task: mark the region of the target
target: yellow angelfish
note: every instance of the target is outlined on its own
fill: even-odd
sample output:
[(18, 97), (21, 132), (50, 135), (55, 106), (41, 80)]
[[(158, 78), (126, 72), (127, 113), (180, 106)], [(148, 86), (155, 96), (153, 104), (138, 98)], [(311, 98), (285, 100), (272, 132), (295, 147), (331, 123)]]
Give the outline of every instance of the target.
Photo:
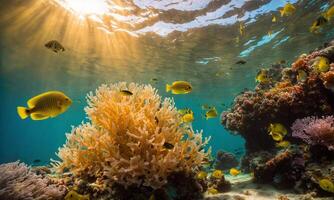
[(287, 3), (280, 11), (282, 17), (284, 16), (288, 16), (295, 12), (296, 10), (296, 9), (291, 3)]
[(334, 185), (332, 181), (326, 178), (322, 179), (319, 181), (319, 186), (324, 190), (328, 192), (334, 193)]
[(283, 141), (281, 141), (275, 144), (277, 145), (274, 145), (278, 148), (286, 148), (290, 146), (290, 142), (285, 140)]
[(333, 6), (329, 8), (324, 15), (328, 21), (329, 20), (334, 16), (334, 6)]
[(64, 198), (64, 200), (90, 200), (90, 199), (89, 195), (82, 195), (77, 193), (76, 191), (72, 190), (71, 191), (70, 190)]
[(217, 179), (221, 179), (223, 176), (223, 172), (220, 170), (216, 170), (212, 172), (212, 177), (216, 178)]
[(196, 174), (196, 178), (200, 180), (205, 180), (207, 177), (207, 173), (205, 171), (201, 171)]
[(256, 81), (257, 82), (262, 83), (269, 82), (268, 73), (268, 71), (264, 69), (261, 69), (257, 74), (255, 79)]
[(212, 187), (211, 187), (207, 189), (207, 193), (210, 194), (215, 195), (213, 194), (218, 194), (219, 193), (218, 190)]
[(298, 70), (297, 79), (298, 82), (302, 82), (306, 80), (307, 76), (307, 73), (303, 70)]
[(330, 66), (330, 64), (328, 58), (322, 56), (318, 56), (320, 57), (317, 57), (313, 65), (313, 66), (317, 71), (322, 72), (327, 72), (329, 70)]
[(41, 94), (32, 98), (27, 102), (28, 108), (24, 107), (17, 107), (17, 109), (18, 115), (22, 118), (20, 119), (25, 119), (29, 116), (30, 116), (32, 120), (42, 120), (46, 119), (50, 117), (52, 118), (66, 111), (72, 103), (72, 100), (63, 93), (59, 91), (50, 91)]
[(194, 121), (194, 116), (193, 112), (189, 113), (188, 113), (182, 116), (182, 122), (185, 123), (190, 123)]
[(275, 124), (270, 124), (268, 129), (269, 135), (271, 135), (274, 140), (277, 141), (282, 141), (284, 137), (287, 133), (287, 130), (284, 125), (283, 125), (279, 123), (273, 123)]
[(190, 83), (185, 81), (176, 81), (171, 84), (173, 85), (166, 84), (166, 92), (167, 92), (171, 91), (173, 95), (174, 94), (186, 94), (191, 92), (192, 91), (192, 87)]
[(218, 113), (215, 107), (212, 108), (206, 112), (205, 116), (206, 120), (211, 119), (209, 118), (214, 118), (218, 116)]
[(240, 170), (239, 170), (235, 168), (231, 168), (230, 171), (229, 171), (232, 176), (236, 176), (240, 174)]

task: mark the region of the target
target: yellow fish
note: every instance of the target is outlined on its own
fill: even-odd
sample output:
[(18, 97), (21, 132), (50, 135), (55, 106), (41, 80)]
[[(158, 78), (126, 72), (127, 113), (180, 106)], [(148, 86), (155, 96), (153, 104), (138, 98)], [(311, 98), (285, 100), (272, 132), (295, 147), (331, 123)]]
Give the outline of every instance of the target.
[(273, 140), (278, 141), (282, 141), (284, 137), (284, 136), (279, 133), (273, 132), (271, 132), (268, 134), (272, 136)]
[(211, 187), (207, 189), (208, 194), (212, 194), (212, 195), (220, 193), (218, 191), (218, 190), (212, 187)]
[(220, 170), (216, 170), (212, 172), (212, 177), (216, 178), (217, 179), (221, 179), (223, 176), (223, 172)]
[(130, 96), (134, 94), (130, 91), (128, 90), (121, 90), (120, 93), (126, 96)]
[(218, 115), (217, 111), (215, 107), (212, 108), (206, 112), (205, 117), (207, 121), (208, 119), (217, 117)]
[(193, 122), (194, 118), (194, 114), (191, 112), (192, 113), (188, 113), (182, 116), (182, 122), (185, 123), (189, 123)]
[(318, 57), (317, 57), (313, 65), (314, 68), (319, 72), (327, 72), (329, 70), (330, 66), (330, 64), (328, 58), (320, 56)]
[(81, 195), (76, 192), (73, 190), (71, 190), (71, 192), (70, 190), (64, 198), (64, 200), (90, 200), (90, 199), (89, 195)]
[(272, 123), (269, 125), (268, 132), (274, 133), (278, 133), (282, 135), (283, 136), (285, 136), (287, 134), (287, 130), (284, 125), (283, 125), (280, 123), (273, 123), (272, 125)]
[(278, 148), (286, 148), (290, 146), (290, 142), (288, 141), (281, 141), (275, 144), (277, 145), (274, 145)]
[(306, 80), (307, 76), (307, 73), (303, 70), (298, 70), (297, 79), (298, 82), (302, 82)]
[(230, 171), (229, 171), (232, 176), (236, 176), (240, 174), (240, 170), (239, 170), (235, 168), (231, 168)]
[(66, 111), (72, 103), (72, 100), (63, 93), (59, 91), (50, 91), (41, 94), (32, 98), (27, 102), (28, 106), (28, 108), (24, 107), (17, 107), (17, 109), (18, 115), (22, 118), (20, 119), (25, 119), (29, 116), (30, 116), (32, 120), (42, 120), (46, 119), (50, 117), (52, 118)]
[(275, 16), (273, 16), (272, 21), (272, 22), (276, 22), (277, 20)]
[(331, 20), (331, 19), (334, 15), (334, 6), (333, 6), (329, 8), (324, 15), (324, 18), (325, 16), (327, 20)]
[(243, 36), (245, 32), (245, 27), (244, 23), (240, 23), (239, 28), (239, 32), (241, 36)]
[(269, 82), (268, 73), (268, 71), (264, 69), (261, 69), (257, 74), (255, 79), (256, 81), (257, 82), (262, 83)]
[(334, 185), (332, 181), (326, 178), (325, 179), (321, 179), (319, 182), (319, 186), (324, 190), (328, 192), (334, 193)]
[(201, 171), (197, 173), (196, 178), (200, 180), (205, 180), (207, 177), (207, 173), (205, 171)]
[(326, 17), (325, 16), (322, 16), (318, 17), (316, 21), (315, 20), (310, 28), (310, 32), (314, 33), (318, 33), (321, 27), (325, 25), (327, 22), (328, 24), (328, 21)]
[(283, 8), (283, 9), (280, 10), (280, 13), (282, 17), (284, 16), (288, 16), (295, 12), (296, 10), (296, 9), (291, 3), (287, 3)]
[(185, 81), (176, 81), (171, 84), (173, 85), (166, 84), (166, 92), (167, 92), (171, 91), (173, 95), (174, 94), (186, 94), (191, 92), (192, 91), (192, 87), (190, 83)]

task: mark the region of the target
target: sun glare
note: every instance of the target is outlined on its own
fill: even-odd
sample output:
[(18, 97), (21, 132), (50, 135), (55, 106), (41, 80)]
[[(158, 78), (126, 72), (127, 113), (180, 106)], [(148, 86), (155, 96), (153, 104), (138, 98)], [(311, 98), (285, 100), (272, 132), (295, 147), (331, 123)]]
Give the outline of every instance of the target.
[(108, 5), (106, 0), (58, 0), (64, 7), (72, 11), (76, 14), (81, 16), (94, 15), (102, 15), (107, 13), (108, 11)]

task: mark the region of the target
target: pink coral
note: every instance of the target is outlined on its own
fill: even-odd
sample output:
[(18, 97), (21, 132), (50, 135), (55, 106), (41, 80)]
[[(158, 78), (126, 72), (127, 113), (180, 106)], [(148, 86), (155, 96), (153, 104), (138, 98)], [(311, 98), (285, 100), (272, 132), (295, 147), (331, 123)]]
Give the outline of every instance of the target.
[(330, 116), (319, 118), (312, 116), (314, 117), (308, 117), (301, 119), (297, 119), (293, 124), (291, 128), (293, 132), (292, 131), (292, 136), (295, 137), (302, 139), (305, 142), (311, 145), (315, 145), (318, 144), (326, 146), (330, 150), (334, 150), (334, 117)]

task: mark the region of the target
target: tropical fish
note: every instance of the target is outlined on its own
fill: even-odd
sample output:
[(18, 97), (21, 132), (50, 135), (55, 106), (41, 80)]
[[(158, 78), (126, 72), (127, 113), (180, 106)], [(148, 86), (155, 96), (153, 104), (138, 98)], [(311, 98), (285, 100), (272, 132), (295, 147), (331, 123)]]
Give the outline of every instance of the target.
[(290, 142), (285, 140), (281, 141), (275, 144), (277, 145), (274, 145), (278, 148), (286, 148), (290, 146)]
[(268, 73), (268, 71), (264, 69), (261, 69), (257, 74), (255, 79), (256, 81), (257, 82), (262, 83), (269, 82)]
[(321, 56), (320, 56), (316, 58), (315, 61), (312, 66), (319, 72), (327, 72), (329, 70), (330, 66), (330, 64), (328, 58)]
[(273, 123), (275, 124), (270, 124), (268, 129), (269, 135), (271, 135), (273, 139), (273, 140), (278, 141), (282, 141), (284, 137), (287, 133), (287, 129), (282, 124), (278, 123)]
[(120, 93), (126, 96), (130, 96), (134, 94), (130, 91), (128, 90), (121, 90)]
[(269, 135), (272, 136), (273, 140), (278, 141), (282, 141), (284, 137), (282, 134), (274, 132), (270, 132)]
[(77, 193), (76, 191), (72, 190), (68, 192), (64, 198), (64, 200), (90, 200), (90, 199), (89, 195), (82, 195)]
[(307, 77), (307, 73), (303, 70), (298, 70), (297, 79), (298, 82), (304, 82), (305, 81)]
[(212, 177), (216, 178), (217, 179), (221, 179), (223, 176), (223, 172), (220, 170), (214, 170), (212, 173)]
[(207, 177), (207, 173), (205, 171), (201, 171), (196, 174), (196, 178), (200, 180), (205, 180)]
[(330, 179), (324, 178), (325, 179), (321, 179), (319, 182), (319, 186), (324, 190), (328, 192), (334, 193), (334, 185), (332, 181)]
[(334, 6), (333, 6), (329, 8), (324, 15), (327, 20), (331, 20), (331, 19), (334, 15)]
[(27, 101), (28, 107), (29, 108), (23, 107), (17, 107), (17, 109), (18, 115), (22, 118), (20, 119), (25, 119), (29, 116), (30, 116), (32, 120), (42, 120), (46, 119), (50, 117), (52, 118), (66, 111), (72, 103), (72, 100), (63, 93), (59, 91), (49, 91), (36, 96)]
[(215, 107), (212, 108), (206, 112), (205, 117), (207, 120), (211, 118), (216, 118), (218, 115), (217, 111)]
[(239, 60), (234, 64), (245, 64), (248, 63), (244, 60)]
[(193, 112), (189, 113), (188, 113), (182, 116), (182, 122), (186, 123), (190, 123), (193, 122), (194, 118), (194, 116)]
[(32, 161), (35, 163), (40, 163), (42, 161), (40, 159), (36, 159)]
[(169, 149), (173, 149), (174, 147), (174, 145), (170, 143), (166, 142), (163, 144), (163, 146), (164, 148)]
[(328, 21), (326, 17), (322, 15), (316, 19), (316, 22), (315, 20), (310, 28), (310, 32), (315, 33), (319, 32), (319, 29), (327, 23), (328, 23)]
[(239, 28), (239, 32), (241, 36), (243, 36), (245, 32), (245, 27), (244, 23), (240, 23)]
[(280, 10), (280, 13), (282, 17), (284, 16), (288, 16), (295, 12), (296, 10), (296, 9), (291, 3), (287, 3), (283, 8), (283, 9)]
[(212, 187), (211, 187), (207, 189), (207, 193), (210, 194), (215, 195), (213, 194), (218, 194), (219, 193), (218, 190)]
[(176, 81), (171, 84), (173, 85), (166, 84), (166, 92), (167, 92), (171, 91), (173, 95), (174, 94), (186, 94), (191, 92), (192, 91), (192, 87), (190, 83), (185, 81)]
[(240, 170), (239, 170), (235, 168), (231, 168), (230, 171), (229, 171), (232, 176), (236, 176), (240, 174)]
[(273, 16), (272, 21), (272, 22), (276, 22), (277, 21), (276, 16)]
[(214, 107), (207, 105), (209, 104), (204, 104), (201, 106), (202, 110), (208, 110), (213, 108)]
[(60, 52), (58, 51), (63, 51), (61, 52), (65, 51), (65, 48), (56, 40), (52, 40), (48, 42), (44, 45), (44, 46), (49, 49), (55, 52), (56, 53)]

